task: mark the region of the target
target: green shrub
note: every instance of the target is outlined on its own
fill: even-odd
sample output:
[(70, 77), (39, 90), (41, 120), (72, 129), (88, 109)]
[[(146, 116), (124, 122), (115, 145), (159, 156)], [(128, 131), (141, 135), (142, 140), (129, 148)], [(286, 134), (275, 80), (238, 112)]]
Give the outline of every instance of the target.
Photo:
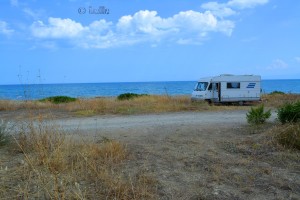
[(270, 118), (271, 114), (271, 110), (264, 112), (264, 105), (261, 105), (256, 108), (251, 107), (251, 109), (246, 115), (246, 116), (248, 123), (257, 125), (259, 124), (263, 124), (266, 120), (266, 119)]
[(278, 109), (277, 114), (279, 121), (284, 124), (284, 123), (291, 122), (295, 122), (299, 121), (300, 117), (300, 101), (293, 103), (288, 103), (286, 104), (282, 107)]
[(143, 94), (129, 93), (122, 93), (124, 94), (120, 94), (117, 98), (119, 100), (127, 100), (132, 99), (138, 97), (145, 96), (149, 96), (147, 94)]
[(282, 145), (287, 148), (295, 148), (299, 150), (300, 150), (300, 125), (299, 123), (297, 124), (290, 124), (286, 127), (284, 127), (282, 131), (276, 136), (277, 141)]
[(66, 103), (73, 102), (77, 100), (78, 99), (66, 96), (55, 96), (51, 97), (48, 97), (40, 100), (41, 102), (45, 102), (47, 101), (51, 102), (55, 104)]
[(7, 122), (2, 120), (0, 122), (0, 146), (2, 146), (6, 145), (10, 142), (11, 138), (8, 132), (7, 127)]
[(270, 94), (270, 95), (279, 94), (286, 94), (284, 92), (275, 90), (276, 91), (272, 91)]

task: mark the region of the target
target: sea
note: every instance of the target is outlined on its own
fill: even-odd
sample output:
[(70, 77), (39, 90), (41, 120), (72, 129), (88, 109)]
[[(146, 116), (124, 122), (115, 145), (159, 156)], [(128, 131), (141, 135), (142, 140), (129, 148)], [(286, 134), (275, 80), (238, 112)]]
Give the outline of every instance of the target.
[[(131, 82), (109, 83), (82, 83), (48, 84), (29, 84), (7, 85), (0, 85), (0, 99), (11, 100), (33, 100), (40, 99), (52, 96), (67, 96), (79, 98), (111, 97), (117, 96), (123, 93), (131, 93), (155, 95), (167, 95), (171, 96), (184, 95), (191, 95), (192, 92), (197, 82), (195, 81), (169, 81), (167, 82)], [(273, 91), (281, 91), (285, 93), (291, 93), (300, 94), (300, 79), (289, 79), (285, 80), (262, 80), (262, 92), (267, 94)]]

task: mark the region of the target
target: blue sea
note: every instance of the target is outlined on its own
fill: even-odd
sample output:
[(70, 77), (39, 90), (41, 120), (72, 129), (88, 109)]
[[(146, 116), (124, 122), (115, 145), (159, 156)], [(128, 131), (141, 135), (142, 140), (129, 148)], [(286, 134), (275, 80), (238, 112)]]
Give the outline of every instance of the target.
[[(65, 95), (67, 96), (84, 98), (103, 97), (110, 97), (117, 96), (120, 94), (129, 92), (134, 93), (143, 94), (166, 95), (191, 95), (191, 94), (197, 81), (172, 81), (170, 82), (127, 82), (117, 83), (83, 83), (61, 84), (43, 84), (21, 85), (0, 85), (0, 99), (19, 100), (32, 100), (39, 99), (51, 96)], [(264, 93), (269, 93), (276, 90), (288, 93), (295, 93), (300, 94), (300, 79), (289, 80), (262, 80), (262, 89)]]

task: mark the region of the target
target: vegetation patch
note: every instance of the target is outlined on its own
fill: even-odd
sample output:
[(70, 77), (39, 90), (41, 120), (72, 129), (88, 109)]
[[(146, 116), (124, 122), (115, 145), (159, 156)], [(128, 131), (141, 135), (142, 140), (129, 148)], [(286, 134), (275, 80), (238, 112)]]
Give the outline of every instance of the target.
[(117, 98), (119, 100), (128, 100), (139, 97), (144, 96), (150, 96), (147, 94), (143, 94), (129, 93), (122, 93), (124, 94), (120, 94)]
[(300, 95), (298, 94), (285, 94), (276, 93), (272, 94), (262, 95), (262, 101), (263, 101), (265, 106), (268, 107), (279, 108), (283, 105), (287, 103), (291, 103), (293, 102), (300, 101)]
[(251, 109), (246, 115), (246, 116), (248, 123), (256, 125), (265, 123), (266, 119), (270, 118), (271, 114), (271, 110), (269, 110), (265, 112), (264, 110), (264, 106), (263, 104), (255, 108), (251, 107)]
[(136, 172), (130, 171), (130, 153), (125, 145), (117, 141), (103, 138), (102, 142), (77, 140), (67, 137), (59, 128), (41, 122), (38, 124), (29, 123), (22, 126), (14, 138), (14, 142), (7, 150), (12, 157), (0, 161), (0, 199), (117, 199), (121, 200), (138, 199), (158, 199), (157, 192), (158, 182), (151, 174), (139, 168)]
[(90, 116), (95, 115), (95, 111), (93, 110), (79, 110), (81, 111), (77, 111), (76, 114), (80, 116)]
[(280, 128), (279, 133), (276, 137), (277, 141), (282, 145), (287, 148), (294, 148), (300, 150), (300, 123), (296, 123), (298, 124), (290, 124), (286, 126), (284, 126)]
[[(62, 111), (71, 112), (83, 116), (89, 116), (97, 114), (136, 114), (155, 113), (170, 112), (193, 111), (202, 111), (207, 110), (214, 111), (219, 110), (244, 110), (249, 109), (249, 107), (225, 106), (221, 105), (217, 106), (211, 105), (203, 101), (196, 102), (192, 102), (189, 96), (173, 96), (153, 95), (137, 94), (132, 96), (136, 97), (125, 97), (128, 95), (122, 94), (120, 98), (124, 100), (124, 101), (112, 97), (79, 99), (71, 98), (73, 102), (60, 104), (57, 102), (70, 102), (67, 100), (55, 100), (55, 97), (51, 97), (36, 101), (20, 101), (0, 100), (0, 111), (14, 111), (23, 110), (27, 111), (29, 110), (36, 111), (34, 110), (52, 109), (56, 111)], [(262, 95), (262, 100), (265, 107), (272, 108), (278, 108), (287, 103), (300, 101), (300, 94), (278, 94), (270, 95)], [(131, 100), (125, 100), (126, 98)], [(53, 103), (54, 101), (58, 103)]]
[(76, 98), (65, 96), (52, 96), (54, 97), (49, 97), (39, 100), (42, 102), (50, 102), (55, 104), (66, 103), (73, 102), (77, 100)]
[(299, 121), (300, 117), (300, 101), (298, 101), (294, 103), (288, 103), (283, 106), (282, 107), (278, 109), (277, 114), (278, 112), (278, 118), (280, 122), (284, 124), (284, 123), (291, 122), (295, 122)]
[(0, 122), (0, 147), (3, 146), (4, 146), (10, 143), (11, 139), (11, 138), (8, 132), (7, 127), (7, 122), (2, 120)]
[(281, 95), (286, 94), (284, 92), (275, 90), (276, 91), (273, 91), (269, 94), (271, 95), (275, 95), (280, 94)]

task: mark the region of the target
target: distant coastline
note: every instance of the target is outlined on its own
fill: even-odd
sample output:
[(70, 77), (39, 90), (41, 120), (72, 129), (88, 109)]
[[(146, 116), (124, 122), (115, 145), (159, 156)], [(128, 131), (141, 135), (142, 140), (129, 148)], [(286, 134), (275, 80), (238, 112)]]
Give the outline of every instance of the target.
[[(17, 100), (30, 100), (39, 99), (51, 96), (64, 95), (83, 98), (104, 97), (113, 97), (126, 92), (143, 93), (157, 95), (168, 95), (172, 96), (177, 95), (190, 95), (197, 81), (159, 81), (157, 82), (127, 82), (95, 83), (69, 83), (47, 84), (26, 84), (4, 85), (0, 85), (0, 99)], [(269, 93), (273, 91), (281, 91), (287, 93), (293, 93), (300, 94), (300, 79), (267, 79), (262, 81), (262, 89), (263, 93)]]

